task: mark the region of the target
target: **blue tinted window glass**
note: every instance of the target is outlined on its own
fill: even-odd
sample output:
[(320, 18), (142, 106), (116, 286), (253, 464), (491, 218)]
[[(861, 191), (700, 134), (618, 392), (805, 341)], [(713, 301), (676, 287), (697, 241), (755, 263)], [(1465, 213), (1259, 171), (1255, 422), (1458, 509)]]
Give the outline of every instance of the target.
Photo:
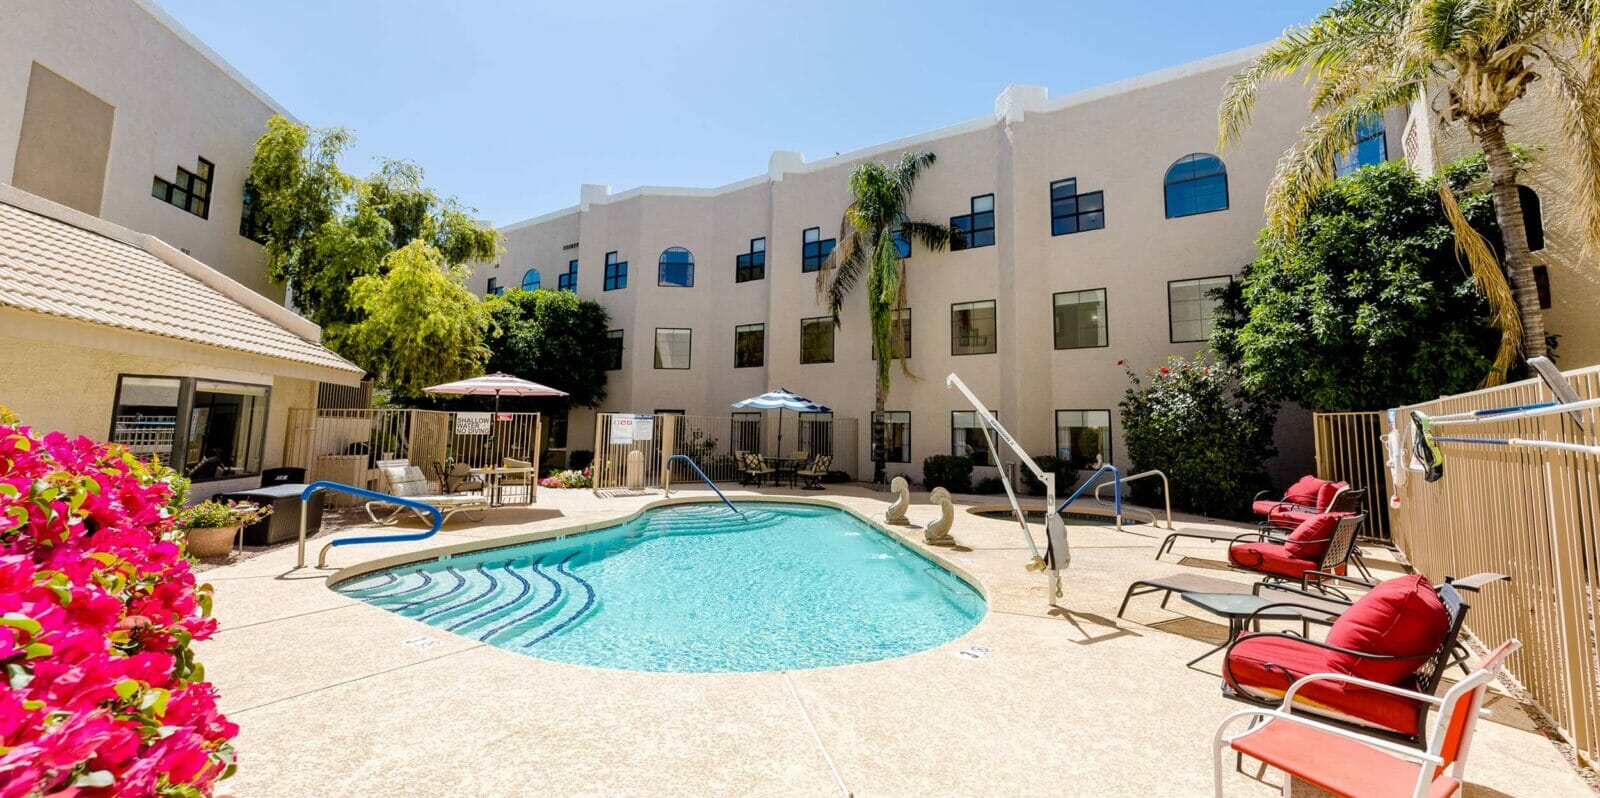
[(521, 289), (525, 291), (534, 291), (540, 289), (542, 282), (540, 270), (535, 267), (526, 271), (522, 279), (521, 285)]
[(897, 228), (892, 231), (893, 239), (896, 245), (898, 256), (902, 259), (909, 258), (911, 254), (911, 243), (908, 237), (902, 229)]
[(1226, 170), (1221, 160), (1215, 156), (1207, 154), (1192, 154), (1180, 159), (1168, 169), (1164, 183), (1166, 218), (1173, 218), (1228, 209), (1228, 196)]
[(663, 252), (658, 264), (658, 285), (677, 287), (692, 287), (694, 283), (694, 259), (689, 251), (680, 247), (672, 247)]

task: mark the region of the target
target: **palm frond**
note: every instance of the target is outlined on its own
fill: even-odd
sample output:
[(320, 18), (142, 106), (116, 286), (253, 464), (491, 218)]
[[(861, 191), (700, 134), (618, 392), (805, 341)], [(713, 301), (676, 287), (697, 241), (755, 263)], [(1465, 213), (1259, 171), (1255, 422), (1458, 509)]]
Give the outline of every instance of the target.
[(817, 276), (817, 298), (826, 305), (836, 326), (840, 320), (840, 313), (846, 299), (868, 267), (867, 250), (859, 231), (852, 230), (840, 240), (821, 266)]
[(932, 251), (942, 251), (956, 241), (960, 232), (950, 226), (931, 222), (906, 219), (899, 224), (903, 233), (911, 240), (919, 242)]
[(1454, 234), (1455, 248), (1458, 256), (1465, 259), (1490, 308), (1489, 324), (1499, 331), (1501, 338), (1490, 373), (1484, 377), (1483, 385), (1487, 387), (1502, 384), (1509, 370), (1517, 361), (1522, 351), (1523, 325), (1514, 294), (1493, 250), (1485, 238), (1466, 219), (1447, 181), (1441, 178), (1438, 182), (1438, 191), (1444, 211)]
[(1568, 59), (1547, 52), (1546, 60), (1552, 68), (1548, 84), (1554, 99), (1563, 112), (1562, 121), (1563, 135), (1573, 156), (1575, 171), (1569, 179), (1573, 204), (1573, 221), (1583, 243), (1585, 256), (1592, 259), (1600, 255), (1600, 58), (1591, 57), (1586, 69)]

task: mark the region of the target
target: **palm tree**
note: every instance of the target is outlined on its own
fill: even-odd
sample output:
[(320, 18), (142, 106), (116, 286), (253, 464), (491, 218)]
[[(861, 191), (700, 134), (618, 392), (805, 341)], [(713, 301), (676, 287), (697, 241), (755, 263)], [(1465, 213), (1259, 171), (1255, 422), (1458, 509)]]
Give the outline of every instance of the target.
[(1455, 230), (1458, 251), (1466, 257), (1491, 307), (1492, 321), (1503, 337), (1489, 384), (1500, 382), (1519, 357), (1546, 354), (1546, 337), (1517, 187), (1517, 172), (1503, 114), (1525, 96), (1531, 84), (1542, 79), (1553, 99), (1573, 161), (1570, 170), (1577, 229), (1589, 252), (1600, 251), (1600, 49), (1600, 0), (1342, 0), (1309, 24), (1289, 29), (1229, 82), (1218, 114), (1221, 144), (1238, 139), (1250, 121), (1259, 88), (1268, 81), (1304, 71), (1312, 88), (1311, 120), (1280, 162), (1267, 202), (1268, 228), (1287, 237), (1319, 189), (1333, 178), (1334, 158), (1354, 144), (1358, 124), (1389, 109), (1426, 96), (1430, 87), (1444, 88), (1441, 124), (1462, 123), (1485, 153), (1505, 264), (1503, 270), (1486, 240), (1466, 223), (1445, 180), (1440, 181), (1441, 200)]
[(817, 273), (817, 297), (826, 302), (836, 327), (840, 325), (840, 311), (855, 285), (865, 276), (872, 345), (876, 354), (875, 413), (873, 458), (875, 483), (885, 481), (886, 428), (880, 423), (890, 385), (890, 361), (898, 361), (904, 374), (913, 378), (900, 347), (897, 319), (905, 306), (906, 274), (895, 232), (938, 252), (959, 239), (960, 233), (947, 225), (909, 219), (907, 213), (913, 187), (923, 170), (934, 165), (937, 156), (928, 152), (907, 152), (894, 165), (868, 161), (852, 169), (849, 185), (853, 199), (843, 215), (838, 243)]

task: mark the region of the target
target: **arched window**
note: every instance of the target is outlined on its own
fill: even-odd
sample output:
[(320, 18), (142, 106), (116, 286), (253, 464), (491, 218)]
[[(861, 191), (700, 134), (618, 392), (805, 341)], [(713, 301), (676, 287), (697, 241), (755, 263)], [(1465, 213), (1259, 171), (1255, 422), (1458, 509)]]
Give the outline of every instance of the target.
[(524, 273), (521, 284), (521, 289), (525, 291), (534, 291), (541, 288), (542, 280), (540, 271), (536, 268), (531, 268)]
[(692, 287), (694, 283), (694, 257), (688, 250), (680, 247), (672, 247), (665, 250), (660, 257), (658, 269), (658, 286)]
[(1167, 170), (1164, 181), (1166, 218), (1174, 218), (1228, 209), (1227, 168), (1218, 157), (1209, 154), (1195, 153), (1180, 158)]
[(1545, 240), (1542, 218), (1541, 200), (1536, 192), (1527, 186), (1519, 185), (1518, 191), (1526, 235), (1526, 240), (1529, 251), (1538, 251), (1543, 249), (1545, 245)]

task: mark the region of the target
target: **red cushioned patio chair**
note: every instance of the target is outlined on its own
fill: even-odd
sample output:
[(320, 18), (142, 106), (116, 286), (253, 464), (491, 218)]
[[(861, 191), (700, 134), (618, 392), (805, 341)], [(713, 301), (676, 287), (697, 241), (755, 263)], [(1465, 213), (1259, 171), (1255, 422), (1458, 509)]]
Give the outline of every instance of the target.
[[(1430, 703), (1405, 693), (1432, 695), (1451, 660), (1468, 606), (1450, 584), (1434, 587), (1423, 575), (1413, 574), (1380, 583), (1337, 618), (1321, 641), (1285, 632), (1246, 633), (1229, 646), (1223, 662), (1223, 696), (1268, 707), (1278, 706), (1295, 682), (1310, 674), (1333, 673), (1352, 678), (1313, 682), (1294, 691), (1296, 710), (1320, 716), (1322, 720), (1417, 745), (1425, 743), (1425, 719)], [(1269, 615), (1285, 606), (1298, 606), (1293, 600), (1264, 606), (1261, 611)], [(1366, 683), (1374, 682), (1400, 690), (1375, 690)], [(1244, 623), (1253, 629), (1254, 616)]]
[[(1461, 789), (1465, 762), (1489, 684), (1503, 672), (1505, 659), (1522, 645), (1514, 638), (1500, 645), (1481, 665), (1441, 697), (1335, 673), (1309, 674), (1292, 684), (1278, 708), (1247, 710), (1232, 714), (1220, 724), (1213, 741), (1214, 787), (1216, 797), (1223, 796), (1223, 754), (1230, 750), (1256, 759), (1285, 773), (1283, 795), (1289, 796), (1294, 778), (1338, 795), (1365, 798), (1410, 795), (1414, 798), (1451, 798)], [(1321, 722), (1297, 712), (1299, 694), (1325, 681), (1354, 686), (1439, 709), (1428, 746), (1419, 749)], [(1250, 719), (1246, 729), (1232, 737), (1224, 735), (1228, 727), (1242, 719)]]
[(1302, 477), (1287, 489), (1280, 498), (1274, 499), (1270, 497), (1271, 491), (1261, 491), (1255, 497), (1252, 503), (1252, 509), (1255, 514), (1266, 517), (1275, 509), (1284, 505), (1307, 507), (1314, 507), (1320, 488), (1329, 482), (1312, 475), (1307, 475)]
[(1228, 550), (1228, 562), (1231, 567), (1256, 573), (1268, 581), (1297, 581), (1304, 587), (1322, 584), (1321, 574), (1343, 574), (1355, 544), (1356, 534), (1366, 516), (1323, 513), (1304, 520), (1284, 537), (1277, 537), (1281, 532), (1260, 531), (1235, 538)]

